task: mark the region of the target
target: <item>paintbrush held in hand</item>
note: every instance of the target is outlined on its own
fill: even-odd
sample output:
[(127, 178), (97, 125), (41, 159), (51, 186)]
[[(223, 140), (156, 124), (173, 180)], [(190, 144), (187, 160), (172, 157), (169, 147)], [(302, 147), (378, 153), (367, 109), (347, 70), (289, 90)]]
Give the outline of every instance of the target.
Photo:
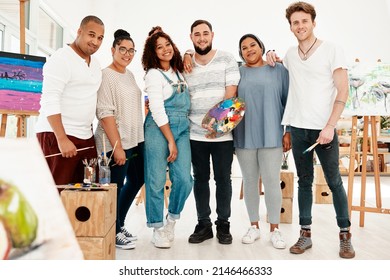
[[(46, 155), (45, 158), (47, 158), (57, 156), (63, 154), (61, 153), (54, 153), (56, 154)], [(90, 147), (81, 148), (76, 150), (77, 152), (89, 149), (94, 148), (94, 146), (90, 146)]]
[(303, 152), (303, 154), (307, 153), (313, 150), (319, 143), (320, 142), (316, 142)]

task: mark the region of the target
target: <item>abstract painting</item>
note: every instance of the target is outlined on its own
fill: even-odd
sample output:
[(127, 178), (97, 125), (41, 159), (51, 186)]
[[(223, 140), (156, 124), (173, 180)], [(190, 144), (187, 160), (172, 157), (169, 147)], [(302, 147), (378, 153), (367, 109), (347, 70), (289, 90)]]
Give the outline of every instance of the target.
[(38, 112), (40, 108), (40, 100), (42, 89), (42, 79), (43, 81), (42, 71), (46, 58), (43, 57), (4, 52), (0, 52), (0, 111), (7, 112), (7, 111)]
[(344, 116), (390, 116), (390, 64), (379, 62), (374, 65), (368, 65), (358, 62), (348, 70), (349, 81), (349, 97), (343, 113)]

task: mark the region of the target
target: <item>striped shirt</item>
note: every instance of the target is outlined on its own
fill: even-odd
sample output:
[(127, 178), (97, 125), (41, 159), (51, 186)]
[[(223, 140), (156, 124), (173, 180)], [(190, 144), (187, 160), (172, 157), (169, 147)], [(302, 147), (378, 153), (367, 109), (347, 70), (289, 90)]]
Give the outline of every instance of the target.
[(206, 65), (201, 65), (195, 62), (194, 63), (195, 66), (190, 74), (185, 74), (185, 76), (189, 89), (191, 100), (191, 105), (189, 117), (190, 121), (190, 139), (192, 140), (208, 142), (217, 142), (233, 140), (231, 132), (219, 138), (209, 139), (205, 137), (207, 130), (201, 127), (202, 120), (206, 113), (216, 104), (224, 99), (226, 86), (237, 86), (239, 82), (240, 76), (237, 62), (232, 54), (223, 51), (217, 50), (211, 61)]
[[(122, 147), (125, 150), (135, 147), (139, 143), (144, 141), (142, 107), (142, 103), (141, 99), (142, 93), (136, 82), (134, 75), (127, 68), (125, 73), (120, 73), (106, 67), (103, 71), (102, 83), (98, 91), (98, 97), (96, 113), (97, 118), (99, 121), (95, 134), (95, 139), (99, 155), (103, 150), (102, 136), (104, 131), (101, 125), (100, 120), (106, 117), (114, 116), (119, 134), (120, 134)], [(105, 137), (106, 151), (108, 152), (112, 150), (112, 147), (107, 137)]]

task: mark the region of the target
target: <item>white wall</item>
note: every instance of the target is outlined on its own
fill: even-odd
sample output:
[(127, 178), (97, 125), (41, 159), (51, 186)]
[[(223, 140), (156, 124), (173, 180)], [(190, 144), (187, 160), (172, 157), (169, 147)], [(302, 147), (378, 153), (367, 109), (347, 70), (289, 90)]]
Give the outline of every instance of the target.
[[(285, 17), (285, 10), (292, 0), (241, 0), (237, 1), (203, 0), (190, 1), (186, 0), (170, 0), (166, 1), (154, 0), (143, 1), (107, 0), (41, 0), (60, 14), (63, 20), (68, 23), (71, 28), (76, 31), (82, 18), (89, 14), (94, 14), (100, 17), (105, 23), (106, 31), (104, 43), (96, 55), (104, 68), (111, 62), (110, 48), (113, 38), (113, 32), (120, 27), (129, 31), (135, 41), (138, 52), (133, 62), (129, 67), (136, 75), (141, 87), (143, 72), (140, 61), (144, 42), (148, 32), (152, 26), (159, 25), (169, 34), (182, 52), (192, 47), (189, 37), (190, 26), (194, 20), (201, 18), (209, 20), (212, 24), (215, 32), (214, 47), (230, 51), (239, 61), (238, 50), (238, 40), (244, 33), (255, 33), (264, 41), (266, 48), (276, 49), (279, 54), (283, 56), (289, 46), (296, 44), (295, 38), (289, 29), (288, 23)], [(317, 11), (317, 26), (314, 33), (321, 39), (334, 41), (344, 48), (348, 61), (352, 63), (356, 57), (365, 62), (375, 62), (378, 58), (390, 63), (390, 0), (326, 0), (311, 0)]]

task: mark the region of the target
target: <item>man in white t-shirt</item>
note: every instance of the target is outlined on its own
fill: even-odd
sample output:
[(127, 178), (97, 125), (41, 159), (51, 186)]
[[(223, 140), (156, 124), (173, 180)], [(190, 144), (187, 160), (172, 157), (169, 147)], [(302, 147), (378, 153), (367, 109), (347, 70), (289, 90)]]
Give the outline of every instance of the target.
[[(227, 134), (219, 138), (206, 138), (207, 130), (201, 126), (202, 119), (211, 107), (222, 100), (236, 96), (239, 77), (238, 64), (232, 54), (211, 48), (214, 34), (211, 24), (204, 20), (196, 20), (191, 27), (191, 37), (195, 50), (192, 63), (194, 67), (190, 73), (185, 75), (191, 98), (191, 105), (189, 117), (190, 124), (191, 153), (194, 178), (194, 194), (196, 202), (198, 221), (194, 232), (189, 238), (189, 243), (199, 243), (213, 237), (212, 224), (210, 217), (211, 212), (210, 205), (210, 189), (209, 185), (210, 173), (210, 155), (212, 159), (214, 177), (216, 184), (216, 210), (217, 218), (216, 223), (217, 238), (221, 244), (231, 244), (230, 224), (232, 188), (231, 181), (231, 168), (234, 151), (232, 133)], [(187, 71), (189, 65), (185, 65)]]
[(43, 83), (40, 114), (36, 126), (36, 133), (45, 156), (60, 153), (62, 155), (47, 157), (47, 161), (55, 182), (58, 185), (83, 182), (84, 174), (84, 166), (82, 161), (85, 159), (89, 160), (97, 157), (96, 147), (92, 128), (92, 124), (96, 112), (97, 92), (101, 83), (102, 74), (100, 64), (92, 55), (98, 50), (102, 43), (104, 35), (104, 24), (97, 16), (87, 16), (82, 20), (74, 42), (56, 51), (45, 64), (43, 70)]
[[(348, 95), (348, 78), (346, 61), (342, 49), (332, 43), (318, 39), (314, 34), (316, 11), (312, 5), (304, 2), (297, 2), (290, 5), (286, 10), (286, 17), (290, 24), (290, 28), (298, 40), (298, 46), (291, 47), (283, 59), (283, 63), (289, 72), (290, 81), (288, 98), (282, 124), (291, 126), (292, 149), (298, 176), (298, 190), (299, 222), (301, 227), (299, 240), (289, 249), (292, 254), (301, 254), (312, 247), (311, 235), (312, 211), (313, 156), (315, 151), (322, 166), (328, 186), (332, 192), (337, 224), (340, 229), (339, 237), (340, 243), (339, 256), (343, 258), (352, 258), (356, 255), (351, 242), (351, 234), (349, 230), (351, 224), (349, 214), (347, 198), (339, 170), (339, 151), (337, 134), (335, 132), (335, 126), (343, 111)], [(274, 52), (269, 52), (266, 59), (272, 66), (277, 57)], [(310, 152), (305, 151), (315, 143), (319, 144)]]

